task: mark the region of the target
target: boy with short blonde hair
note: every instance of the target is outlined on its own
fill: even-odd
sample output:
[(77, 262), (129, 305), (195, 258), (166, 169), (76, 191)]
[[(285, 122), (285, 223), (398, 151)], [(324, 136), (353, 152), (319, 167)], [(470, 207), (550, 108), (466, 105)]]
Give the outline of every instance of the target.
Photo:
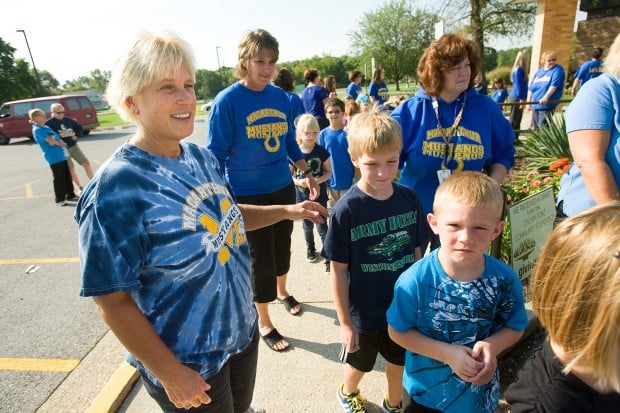
[(441, 246), (406, 270), (396, 283), (393, 301), (387, 313), (389, 335), (394, 341), (407, 349), (403, 383), (405, 412), (494, 413), (499, 401), (499, 374), (497, 370), (497, 356), (518, 341), (527, 324), (521, 284), (513, 270), (504, 263), (486, 254), (489, 243), (502, 233), (503, 225), (502, 217), (503, 197), (500, 186), (491, 178), (479, 172), (461, 172), (451, 176), (440, 185), (434, 198), (433, 211), (427, 217), (431, 230), (439, 236)]
[(427, 225), (422, 222), (423, 212), (419, 199), (413, 190), (393, 182), (398, 171), (398, 163), (402, 142), (400, 126), (385, 113), (367, 112), (355, 116), (348, 128), (349, 150), (352, 162), (360, 171), (361, 178), (338, 202), (332, 210), (324, 247), (324, 255), (331, 260), (331, 281), (336, 309), (341, 328), (342, 361), (347, 363), (344, 370), (344, 382), (338, 387), (337, 396), (345, 412), (366, 412), (358, 386), (365, 373), (371, 371), (379, 352), (386, 360), (387, 393), (382, 403), (383, 412), (401, 412), (402, 379), (405, 350), (390, 339), (387, 332), (386, 311), (392, 299), (394, 284), (404, 269), (421, 257), (420, 247), (428, 241)]

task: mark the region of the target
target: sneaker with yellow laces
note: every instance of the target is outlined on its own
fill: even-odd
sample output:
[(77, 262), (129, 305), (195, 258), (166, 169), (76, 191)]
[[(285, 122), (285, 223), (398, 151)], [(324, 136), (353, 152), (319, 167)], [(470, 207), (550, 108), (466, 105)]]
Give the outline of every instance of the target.
[(389, 404), (387, 393), (381, 405), (381, 409), (383, 413), (402, 413), (402, 402), (395, 406), (394, 407)]
[(346, 413), (367, 413), (364, 405), (364, 400), (361, 396), (359, 390), (353, 393), (348, 394), (344, 394), (343, 389), (344, 383), (341, 383), (338, 388), (337, 392), (337, 396), (338, 400)]

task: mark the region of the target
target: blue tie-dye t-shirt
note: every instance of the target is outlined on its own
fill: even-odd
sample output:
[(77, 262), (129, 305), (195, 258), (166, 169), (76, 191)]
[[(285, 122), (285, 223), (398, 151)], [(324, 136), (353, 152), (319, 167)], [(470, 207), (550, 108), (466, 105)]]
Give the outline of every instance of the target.
[[(79, 225), (79, 247), (82, 276), (81, 296), (95, 296), (128, 291), (159, 336), (181, 362), (197, 371), (206, 379), (219, 371), (230, 357), (246, 349), (255, 331), (257, 316), (254, 308), (250, 275), (250, 258), (242, 216), (218, 167), (218, 162), (210, 152), (193, 144), (181, 142), (182, 153), (177, 159), (153, 156), (128, 143), (119, 148), (99, 170), (80, 198), (76, 209), (75, 218)], [(154, 383), (159, 384), (156, 378), (130, 353), (127, 360)]]
[[(395, 286), (393, 302), (387, 312), (388, 324), (398, 331), (405, 332), (414, 328), (424, 335), (438, 341), (471, 347), (477, 342), (505, 327), (522, 332), (528, 323), (524, 305), (521, 283), (512, 269), (502, 262), (485, 254), (485, 270), (476, 280), (468, 282), (457, 281), (447, 275), (442, 268), (437, 255), (437, 249), (407, 269), (400, 277)], [(448, 413), (494, 413), (499, 401), (499, 375), (497, 369), (491, 383), (484, 385), (477, 385), (463, 381), (453, 372), (449, 365), (422, 355), (407, 350), (403, 386), (415, 402)]]

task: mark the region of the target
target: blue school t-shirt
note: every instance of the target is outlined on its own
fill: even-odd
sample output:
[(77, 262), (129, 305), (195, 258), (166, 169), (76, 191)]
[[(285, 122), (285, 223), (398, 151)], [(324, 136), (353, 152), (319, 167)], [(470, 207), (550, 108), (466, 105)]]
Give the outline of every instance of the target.
[(220, 167), (231, 187), (235, 196), (261, 195), (275, 192), (291, 184), (292, 178), (289, 167), (289, 158), (295, 163), (303, 158), (295, 137), (293, 106), (283, 89), (269, 84), (261, 91), (254, 91), (237, 82), (218, 94), (215, 98), (209, 119), (209, 127), (206, 142), (207, 148), (219, 159)]

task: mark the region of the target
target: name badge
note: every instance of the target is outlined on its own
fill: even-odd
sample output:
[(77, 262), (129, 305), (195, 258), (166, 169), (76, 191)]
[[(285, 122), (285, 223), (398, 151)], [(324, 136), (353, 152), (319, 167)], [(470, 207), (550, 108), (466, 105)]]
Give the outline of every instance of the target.
[(447, 169), (440, 169), (442, 170), (437, 170), (437, 174), (439, 183), (440, 184), (447, 179), (447, 178), (451, 176), (451, 170)]

